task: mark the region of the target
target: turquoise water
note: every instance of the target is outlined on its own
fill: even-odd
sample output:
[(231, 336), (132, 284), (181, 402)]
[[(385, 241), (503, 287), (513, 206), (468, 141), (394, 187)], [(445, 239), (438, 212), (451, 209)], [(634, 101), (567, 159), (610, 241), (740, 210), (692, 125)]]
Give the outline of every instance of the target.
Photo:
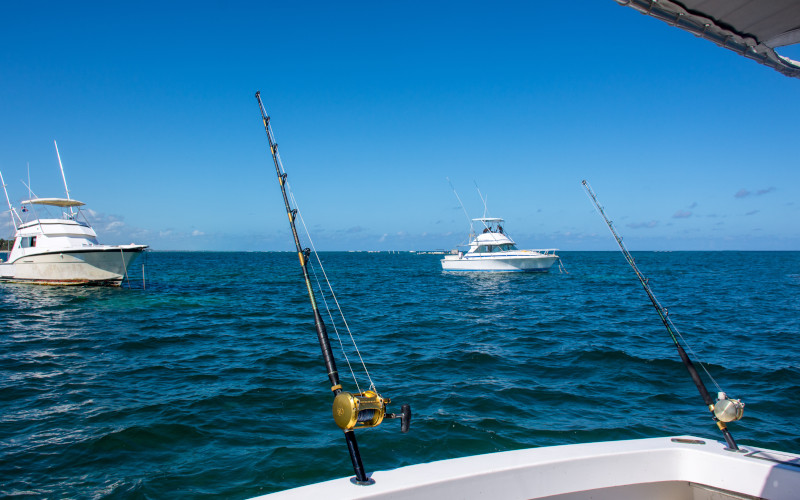
[[(26, 498), (241, 498), (353, 474), (342, 435), (330, 417), (331, 396), (296, 255), (291, 253), (151, 253), (147, 257), (148, 289), (102, 288), (58, 288), (8, 284), (0, 286), (0, 496)], [(437, 256), (378, 253), (321, 253), (323, 261), (376, 386), (398, 412), (401, 403), (411, 403), (414, 416), (409, 434), (401, 434), (397, 420), (357, 433), (367, 471), (482, 453), (550, 445), (686, 434), (722, 440), (664, 329), (623, 257), (617, 252), (563, 252), (562, 258), (569, 274), (442, 274)], [(634, 252), (634, 257), (693, 350), (725, 391), (746, 401), (745, 419), (729, 426), (737, 442), (800, 453), (800, 252)], [(355, 389), (329, 323), (344, 388)]]

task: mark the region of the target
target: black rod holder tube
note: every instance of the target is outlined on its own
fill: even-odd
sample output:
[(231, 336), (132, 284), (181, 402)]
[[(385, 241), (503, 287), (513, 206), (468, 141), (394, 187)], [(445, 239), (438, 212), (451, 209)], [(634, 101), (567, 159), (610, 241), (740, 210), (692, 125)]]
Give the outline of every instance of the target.
[(720, 429), (726, 441), (728, 449), (732, 451), (739, 451), (739, 448), (732, 436), (730, 432), (727, 428), (722, 422), (717, 422), (724, 425)]
[[(256, 92), (255, 96), (258, 102), (264, 127), (268, 138), (271, 153), (276, 171), (292, 233), (302, 270), (303, 275), (313, 312), (316, 331), (327, 373), (334, 395), (338, 395), (342, 391), (338, 373), (326, 327), (319, 311), (307, 267), (309, 253), (308, 249), (303, 249), (300, 242), (295, 222), (297, 210), (292, 208), (286, 190), (286, 173), (282, 171), (282, 166), (278, 156), (278, 146), (273, 137), (269, 123), (270, 119), (266, 111), (260, 96), (260, 92)], [(363, 466), (355, 436), (353, 432), (345, 431), (346, 442), (356, 476), (356, 480), (361, 483), (366, 483), (368, 479)]]
[(365, 471), (360, 455), (354, 431), (345, 431), (344, 433), (346, 442), (353, 466), (357, 483), (367, 484), (369, 483), (369, 479)]

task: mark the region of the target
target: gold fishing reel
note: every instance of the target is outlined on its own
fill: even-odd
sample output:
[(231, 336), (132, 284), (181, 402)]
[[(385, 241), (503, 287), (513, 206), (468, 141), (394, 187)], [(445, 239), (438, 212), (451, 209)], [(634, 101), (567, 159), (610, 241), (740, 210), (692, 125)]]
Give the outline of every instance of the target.
[(335, 397), (332, 410), (335, 423), (343, 430), (348, 431), (356, 429), (374, 427), (378, 425), (386, 418), (401, 418), (401, 432), (408, 432), (411, 416), (410, 406), (406, 404), (402, 405), (400, 414), (386, 413), (386, 406), (392, 401), (388, 398), (383, 398), (376, 391), (367, 390), (362, 393), (355, 394), (343, 391)]
[(713, 406), (713, 412), (717, 419), (723, 422), (731, 422), (739, 420), (743, 417), (745, 403), (737, 399), (728, 399), (726, 394), (723, 392), (719, 392), (717, 401)]

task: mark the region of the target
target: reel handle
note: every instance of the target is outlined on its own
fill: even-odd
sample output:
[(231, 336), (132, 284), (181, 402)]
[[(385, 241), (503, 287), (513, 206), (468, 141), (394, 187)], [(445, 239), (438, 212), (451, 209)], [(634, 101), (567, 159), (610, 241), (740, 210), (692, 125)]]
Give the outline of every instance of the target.
[(401, 413), (397, 414), (393, 413), (385, 415), (385, 418), (401, 418), (401, 432), (406, 433), (409, 431), (411, 418), (412, 415), (410, 405), (408, 404), (403, 404), (401, 407)]

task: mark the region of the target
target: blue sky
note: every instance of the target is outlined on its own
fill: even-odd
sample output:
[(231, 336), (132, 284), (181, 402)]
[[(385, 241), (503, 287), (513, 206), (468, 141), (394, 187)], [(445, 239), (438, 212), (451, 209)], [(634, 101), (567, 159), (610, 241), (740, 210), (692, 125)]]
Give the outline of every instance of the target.
[[(800, 82), (609, 0), (576, 4), (561, 2), (166, 2), (6, 2), (0, 8), (0, 165), (14, 203), (25, 198), (28, 162), (33, 189), (40, 197), (64, 195), (52, 140), (57, 139), (72, 197), (86, 202), (102, 243), (147, 243), (157, 250), (289, 250), (293, 246), (253, 92), (260, 89), (301, 211), (319, 250), (401, 250), (451, 248), (465, 240), (468, 224), (446, 179), (450, 177), (472, 217), (484, 214), (475, 186), (488, 198), (488, 215), (505, 218), (508, 231), (522, 247), (570, 250), (614, 250), (615, 243), (580, 186), (583, 178), (590, 182), (631, 250), (800, 250), (800, 167), (797, 153)], [(3, 217), (0, 230), (10, 235), (9, 218)]]

